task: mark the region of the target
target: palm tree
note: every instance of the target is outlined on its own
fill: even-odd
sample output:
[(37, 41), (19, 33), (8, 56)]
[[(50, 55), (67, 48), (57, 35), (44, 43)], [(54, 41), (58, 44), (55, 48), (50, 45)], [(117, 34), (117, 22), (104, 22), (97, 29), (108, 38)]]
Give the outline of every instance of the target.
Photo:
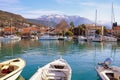
[(85, 34), (86, 27), (85, 24), (82, 24), (81, 27), (82, 31), (82, 35), (86, 35)]
[(74, 29), (75, 27), (74, 22), (71, 22), (70, 24), (72, 32), (73, 32), (73, 36), (74, 34)]

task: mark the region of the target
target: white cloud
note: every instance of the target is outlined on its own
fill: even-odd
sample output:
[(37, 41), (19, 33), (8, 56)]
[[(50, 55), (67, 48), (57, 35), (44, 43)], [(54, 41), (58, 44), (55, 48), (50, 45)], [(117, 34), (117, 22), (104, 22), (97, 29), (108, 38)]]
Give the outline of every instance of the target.
[(23, 10), (23, 8), (24, 7), (20, 6), (20, 4), (19, 0), (0, 0), (0, 10), (1, 10), (5, 11), (19, 14), (19, 11)]
[(61, 3), (65, 2), (65, 0), (56, 0), (56, 2)]
[[(105, 3), (91, 2), (84, 2), (80, 3), (81, 5), (85, 7), (85, 8), (81, 14), (85, 16), (86, 14), (87, 16), (87, 17), (93, 20), (95, 20), (95, 11), (97, 8), (97, 13), (98, 11), (97, 16), (98, 14), (97, 18), (98, 20), (107, 21), (111, 21), (111, 17), (112, 3)], [(114, 3), (114, 10), (115, 16), (117, 16), (116, 20), (118, 21), (118, 17), (120, 12), (119, 9), (120, 11), (120, 6), (116, 3)], [(89, 15), (88, 13), (89, 11)]]
[(70, 4), (74, 2), (71, 0), (72, 1), (68, 0), (54, 0), (59, 4)]
[(82, 2), (81, 5), (86, 6), (95, 6), (97, 4), (94, 2)]
[(9, 4), (14, 4), (20, 2), (17, 0), (0, 0), (0, 4), (6, 4), (4, 3)]

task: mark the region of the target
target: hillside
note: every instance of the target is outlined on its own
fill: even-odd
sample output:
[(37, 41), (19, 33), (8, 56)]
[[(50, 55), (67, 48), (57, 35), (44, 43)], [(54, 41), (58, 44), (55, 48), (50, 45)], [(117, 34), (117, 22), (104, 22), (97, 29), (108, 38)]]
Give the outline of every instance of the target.
[(23, 27), (29, 25), (34, 25), (34, 24), (38, 26), (45, 26), (43, 25), (32, 22), (29, 21), (20, 15), (8, 12), (0, 10), (0, 27), (10, 26), (11, 25), (17, 27)]
[(33, 22), (37, 24), (42, 24), (46, 26), (53, 27), (54, 27), (58, 24), (52, 21), (39, 20), (35, 19), (28, 19), (28, 21)]

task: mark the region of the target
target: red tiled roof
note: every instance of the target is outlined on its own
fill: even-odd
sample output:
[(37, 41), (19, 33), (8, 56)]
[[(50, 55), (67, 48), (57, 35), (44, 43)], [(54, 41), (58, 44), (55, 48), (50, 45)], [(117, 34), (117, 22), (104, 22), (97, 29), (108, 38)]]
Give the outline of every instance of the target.
[(8, 32), (16, 32), (16, 29), (13, 27), (7, 27), (3, 29), (5, 30), (3, 31)]
[(113, 27), (113, 30), (120, 30), (120, 26), (115, 26), (117, 27)]
[(38, 31), (38, 28), (36, 27), (30, 27), (26, 28), (22, 28), (22, 31), (20, 32), (25, 33), (30, 33), (32, 31)]

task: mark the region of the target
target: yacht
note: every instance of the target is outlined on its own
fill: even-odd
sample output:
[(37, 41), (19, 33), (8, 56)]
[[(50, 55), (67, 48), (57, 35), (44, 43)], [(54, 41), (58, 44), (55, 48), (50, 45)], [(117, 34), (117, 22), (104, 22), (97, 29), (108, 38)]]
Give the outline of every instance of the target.
[(111, 58), (107, 58), (103, 63), (98, 63), (98, 67), (97, 65), (96, 70), (99, 76), (102, 80), (120, 80), (120, 67), (116, 66), (110, 66), (110, 65), (112, 61), (112, 59)]
[(13, 59), (5, 61), (0, 63), (0, 80), (16, 80), (20, 75), (24, 68), (26, 64), (26, 62), (24, 60), (20, 58), (15, 58), (17, 59)]
[(117, 38), (110, 36), (103, 36), (103, 41), (110, 42), (116, 42), (117, 40)]
[(41, 68), (39, 68), (37, 72), (29, 79), (31, 80), (71, 80), (72, 69), (71, 68), (69, 65), (64, 59), (61, 58), (59, 59), (49, 63)]
[(96, 36), (91, 40), (94, 42), (102, 42), (102, 36), (98, 35), (100, 36)]

